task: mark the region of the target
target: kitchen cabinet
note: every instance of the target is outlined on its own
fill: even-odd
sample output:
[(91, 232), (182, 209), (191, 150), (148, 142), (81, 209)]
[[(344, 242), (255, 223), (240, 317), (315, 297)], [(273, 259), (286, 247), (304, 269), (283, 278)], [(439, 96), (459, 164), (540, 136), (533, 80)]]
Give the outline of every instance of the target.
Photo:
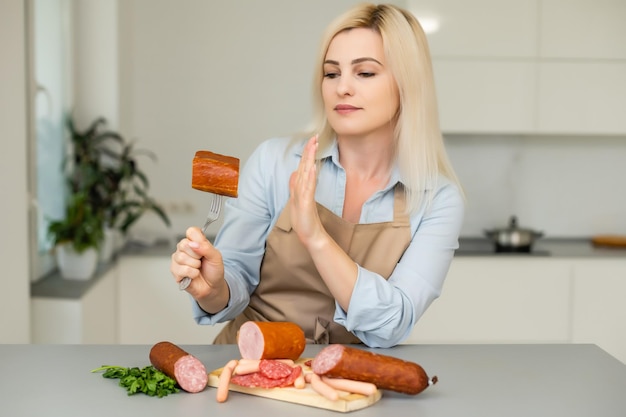
[(118, 342), (117, 331), (118, 306), (117, 301), (117, 269), (113, 267), (106, 270), (82, 297), (74, 298), (48, 297), (31, 297), (31, 323), (32, 334), (31, 339), (33, 343), (50, 344), (114, 344)]
[(573, 133), (619, 135), (626, 133), (626, 64), (626, 60), (610, 62), (604, 61), (561, 62), (561, 61), (538, 63), (538, 89), (537, 130), (544, 133), (569, 134)]
[(540, 57), (559, 58), (596, 59), (617, 59), (626, 60), (626, 26), (624, 22), (626, 15), (626, 3), (622, 0), (541, 0), (541, 10), (539, 28), (541, 34)]
[(576, 262), (573, 269), (573, 313), (572, 343), (595, 343), (626, 364), (626, 311), (624, 300), (626, 293), (626, 259), (616, 259), (614, 260), (581, 260)]
[[(430, 50), (434, 58), (449, 57), (533, 57), (537, 54), (538, 32), (538, 0), (523, 1), (512, 0), (408, 0), (407, 8), (419, 19), (428, 35)], [(436, 22), (437, 30), (432, 32), (429, 28)]]
[(209, 326), (196, 324), (192, 317), (190, 296), (185, 291), (179, 291), (169, 271), (171, 257), (159, 256), (122, 256), (118, 262), (119, 274), (118, 296), (119, 312), (119, 344), (153, 344), (159, 341), (168, 340), (178, 344), (210, 344), (223, 325)]
[(475, 60), (443, 58), (434, 60), (433, 65), (440, 112), (440, 122), (444, 133), (494, 133), (514, 131), (520, 133), (530, 133), (534, 131), (536, 90), (527, 86), (536, 84), (536, 71), (534, 63), (522, 61), (508, 61), (489, 59)]
[(440, 298), (435, 300), (416, 325), (407, 343), (518, 343), (567, 342), (569, 338), (570, 288), (570, 266), (567, 261), (549, 258), (481, 257), (457, 257), (453, 261)]
[[(498, 133), (503, 134), (541, 134), (626, 135), (626, 43), (621, 39), (626, 39), (626, 3), (618, 0), (536, 0), (527, 2), (487, 0), (425, 0), (408, 1), (407, 7), (428, 27), (430, 19), (438, 19), (439, 30), (428, 34), (439, 104), (441, 128), (444, 134)], [(567, 18), (563, 18), (563, 10), (567, 10)]]

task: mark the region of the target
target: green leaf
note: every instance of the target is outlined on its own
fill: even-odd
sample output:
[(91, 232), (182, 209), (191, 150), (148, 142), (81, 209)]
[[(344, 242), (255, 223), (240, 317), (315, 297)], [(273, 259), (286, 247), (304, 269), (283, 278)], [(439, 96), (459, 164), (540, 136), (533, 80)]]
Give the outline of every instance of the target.
[(143, 393), (150, 396), (157, 396), (160, 398), (180, 391), (174, 380), (152, 366), (147, 366), (141, 369), (137, 367), (128, 368), (105, 365), (90, 372), (99, 372), (104, 371), (103, 377), (113, 379), (119, 379), (119, 386), (125, 388), (128, 395), (133, 395), (139, 393)]

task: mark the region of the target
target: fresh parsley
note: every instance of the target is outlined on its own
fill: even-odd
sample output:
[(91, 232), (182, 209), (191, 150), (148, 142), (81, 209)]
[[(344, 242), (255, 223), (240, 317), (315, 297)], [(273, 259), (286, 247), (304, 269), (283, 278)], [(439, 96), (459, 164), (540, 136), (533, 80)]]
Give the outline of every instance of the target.
[(156, 396), (160, 398), (180, 391), (176, 384), (176, 381), (163, 373), (152, 366), (147, 366), (141, 369), (137, 367), (128, 368), (117, 366), (105, 365), (91, 371), (92, 373), (104, 371), (102, 377), (110, 379), (120, 379), (119, 386), (126, 388), (128, 395), (133, 395), (140, 392), (150, 396)]

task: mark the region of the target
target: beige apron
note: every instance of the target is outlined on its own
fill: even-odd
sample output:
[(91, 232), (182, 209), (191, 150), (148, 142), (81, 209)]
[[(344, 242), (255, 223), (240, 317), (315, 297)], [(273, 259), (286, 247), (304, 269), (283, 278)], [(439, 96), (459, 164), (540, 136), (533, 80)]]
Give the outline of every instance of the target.
[[(287, 204), (267, 239), (265, 255), (261, 267), (259, 285), (250, 297), (250, 303), (244, 312), (227, 324), (213, 342), (236, 344), (236, 335), (241, 324), (248, 320), (261, 321), (289, 321), (298, 324), (304, 331), (308, 343), (360, 343), (360, 340), (342, 326), (334, 322), (335, 300), (317, 271), (310, 256), (291, 227), (289, 208)], [(411, 239), (409, 218), (405, 211), (405, 200), (401, 185), (396, 187), (394, 193), (394, 219), (390, 222), (367, 224), (355, 224), (347, 222), (321, 205), (317, 205), (320, 219), (327, 232), (356, 263), (388, 279), (409, 244)]]

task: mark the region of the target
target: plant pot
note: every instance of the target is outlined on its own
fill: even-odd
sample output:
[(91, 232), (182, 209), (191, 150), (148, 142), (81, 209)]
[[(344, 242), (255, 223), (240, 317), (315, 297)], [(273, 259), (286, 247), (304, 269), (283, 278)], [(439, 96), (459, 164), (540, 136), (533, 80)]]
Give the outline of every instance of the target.
[(57, 265), (61, 275), (64, 279), (75, 280), (89, 280), (94, 276), (98, 262), (98, 251), (94, 248), (87, 249), (81, 253), (77, 253), (73, 248), (70, 242), (55, 246)]
[(103, 240), (100, 246), (99, 253), (99, 263), (107, 263), (111, 261), (118, 250), (117, 248), (118, 232), (116, 229), (105, 227), (103, 234)]

